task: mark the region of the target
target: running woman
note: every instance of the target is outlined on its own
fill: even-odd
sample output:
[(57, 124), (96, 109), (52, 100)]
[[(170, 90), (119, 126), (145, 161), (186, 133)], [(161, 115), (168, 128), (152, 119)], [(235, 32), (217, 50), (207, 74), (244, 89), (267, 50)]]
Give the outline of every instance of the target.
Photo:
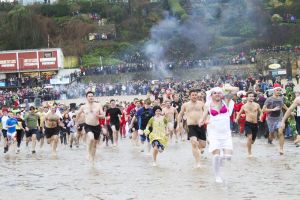
[[(157, 106), (152, 110), (155, 114), (149, 121), (146, 128), (144, 132), (148, 137), (149, 135), (150, 143), (153, 148), (153, 166), (157, 166), (157, 156), (160, 151), (161, 154), (164, 150), (167, 144), (168, 140), (168, 136), (166, 131), (167, 123), (168, 123), (166, 118), (162, 114), (162, 109), (158, 106)], [(150, 133), (149, 129), (151, 126), (152, 131)]]

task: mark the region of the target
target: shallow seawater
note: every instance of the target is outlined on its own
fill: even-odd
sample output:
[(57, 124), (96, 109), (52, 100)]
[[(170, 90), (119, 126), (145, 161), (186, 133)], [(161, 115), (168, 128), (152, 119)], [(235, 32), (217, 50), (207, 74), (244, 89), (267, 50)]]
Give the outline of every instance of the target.
[[(31, 155), (30, 151), (23, 144), (19, 155), (11, 151), (5, 155), (1, 152), (0, 157), (0, 200), (28, 200), (61, 200), (65, 199), (80, 200), (102, 200), (165, 199), (178, 199), (235, 200), (270, 199), (275, 200), (284, 199), (295, 200), (300, 198), (300, 148), (296, 148), (290, 141), (285, 144), (285, 156), (279, 156), (277, 142), (273, 145), (268, 145), (264, 139), (257, 140), (253, 147), (254, 158), (249, 159), (246, 155), (246, 139), (242, 137), (234, 137), (234, 155), (232, 161), (222, 166), (222, 173), (226, 181), (222, 184), (215, 184), (211, 167), (211, 155), (206, 151), (202, 156), (202, 168), (194, 169), (194, 160), (189, 142), (171, 143), (164, 153), (158, 155), (158, 167), (152, 167), (152, 157), (140, 152), (140, 148), (132, 145), (129, 139), (120, 140), (118, 148), (108, 147), (102, 144), (97, 150), (97, 162), (92, 166), (86, 159), (86, 149), (83, 143), (78, 149), (59, 145), (57, 158), (53, 159), (50, 154), (50, 147), (46, 143), (42, 150), (37, 147), (37, 155)], [(1, 151), (3, 146), (1, 141)]]

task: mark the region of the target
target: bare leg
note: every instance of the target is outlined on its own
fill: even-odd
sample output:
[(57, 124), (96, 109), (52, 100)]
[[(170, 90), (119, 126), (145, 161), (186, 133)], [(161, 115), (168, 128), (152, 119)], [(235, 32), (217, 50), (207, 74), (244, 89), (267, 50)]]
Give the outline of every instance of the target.
[(252, 142), (253, 144), (252, 138), (252, 134), (250, 134), (248, 133), (247, 139), (247, 143), (248, 157), (252, 157)]
[(132, 139), (135, 145), (138, 146), (138, 135), (137, 131), (133, 131), (132, 135)]
[(147, 154), (150, 155), (152, 155), (150, 153), (151, 149), (151, 145), (150, 142), (147, 141)]
[(271, 133), (270, 131), (268, 140), (269, 144), (272, 144), (272, 142), (274, 138), (274, 133)]
[(202, 155), (204, 152), (204, 150), (206, 146), (206, 141), (202, 140), (198, 140), (198, 147)]
[(26, 146), (27, 148), (30, 140), (30, 137), (26, 137)]
[(59, 141), (58, 135), (54, 135), (51, 137), (52, 143), (52, 155), (55, 156), (57, 155), (57, 149), (58, 139)]
[(70, 133), (69, 139), (70, 147), (71, 149), (73, 144), (74, 138), (74, 133)]
[(196, 166), (197, 168), (201, 167), (200, 162), (200, 152), (198, 146), (199, 146), (199, 142), (198, 142), (196, 137), (191, 137), (190, 140), (191, 140), (192, 148), (192, 152), (196, 162)]
[(145, 142), (141, 141), (141, 152), (144, 152), (144, 143)]
[(155, 161), (157, 161), (158, 149), (156, 145), (153, 149), (153, 166), (157, 166), (157, 162)]
[(284, 138), (283, 129), (281, 128), (280, 127), (278, 131), (279, 143), (280, 148), (279, 151), (280, 155), (283, 155), (284, 153), (283, 149), (284, 143)]
[(37, 141), (36, 136), (36, 134), (33, 134), (32, 137), (32, 153), (35, 153), (36, 143), (36, 139)]
[(92, 141), (92, 145), (91, 154), (92, 162), (96, 161), (95, 160), (95, 158), (97, 146), (98, 141), (93, 139)]
[(43, 136), (40, 140), (40, 148), (42, 148), (44, 144), (44, 137), (46, 136)]
[(76, 139), (76, 145), (78, 146), (79, 145), (80, 137), (82, 136), (82, 132), (77, 130)]
[(92, 132), (88, 132), (87, 135), (87, 141), (88, 157), (89, 161), (92, 161), (92, 151), (94, 140), (94, 134)]
[(118, 131), (117, 131), (115, 126), (112, 126), (113, 135), (113, 139), (114, 143), (113, 146), (118, 146)]

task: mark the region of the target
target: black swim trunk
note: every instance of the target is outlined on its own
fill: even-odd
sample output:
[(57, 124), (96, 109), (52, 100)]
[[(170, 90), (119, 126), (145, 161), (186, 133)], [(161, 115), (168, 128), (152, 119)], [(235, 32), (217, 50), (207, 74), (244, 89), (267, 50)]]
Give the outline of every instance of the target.
[(174, 129), (176, 129), (178, 124), (176, 120), (174, 123)]
[(247, 136), (248, 134), (252, 134), (252, 141), (254, 142), (257, 136), (258, 128), (258, 124), (256, 123), (247, 122), (246, 120), (245, 125), (245, 135)]
[(77, 129), (78, 131), (82, 131), (84, 126), (85, 126), (85, 123), (80, 123), (82, 124), (79, 124)]
[(198, 125), (188, 125), (188, 140), (192, 137), (196, 137), (196, 138), (201, 140), (206, 141), (206, 130), (204, 126), (199, 127)]
[(134, 122), (133, 125), (134, 130), (137, 131), (138, 129), (138, 123), (136, 122)]
[(85, 124), (84, 129), (85, 127), (85, 131), (86, 133), (91, 132), (94, 134), (94, 138), (95, 140), (99, 140), (101, 131), (100, 125), (93, 126), (91, 125)]
[(44, 132), (47, 139), (51, 138), (52, 136), (60, 134), (59, 133), (59, 129), (60, 131), (59, 127), (49, 128), (45, 127), (45, 132)]
[(296, 122), (296, 128), (299, 136), (300, 134), (300, 116), (296, 116), (295, 118)]
[(111, 126), (115, 126), (116, 130), (119, 131), (120, 129), (120, 123), (113, 123), (111, 122), (110, 126), (113, 127)]
[(29, 129), (29, 131), (26, 131), (26, 137), (28, 138), (29, 137), (33, 137), (31, 136), (35, 134), (36, 136), (38, 133), (38, 129)]
[(7, 138), (7, 130), (6, 129), (2, 129), (3, 137), (6, 138)]

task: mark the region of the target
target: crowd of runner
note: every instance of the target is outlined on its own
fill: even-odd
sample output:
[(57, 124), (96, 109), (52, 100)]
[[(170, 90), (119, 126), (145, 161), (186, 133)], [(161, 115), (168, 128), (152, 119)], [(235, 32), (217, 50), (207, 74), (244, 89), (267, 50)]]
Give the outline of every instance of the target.
[[(213, 154), (212, 164), (216, 182), (222, 182), (223, 180), (220, 174), (220, 167), (231, 160), (233, 148), (232, 134), (247, 136), (247, 154), (250, 159), (253, 155), (252, 148), (255, 140), (264, 136), (271, 146), (276, 135), (279, 141), (279, 154), (284, 155), (284, 133), (292, 132), (295, 145), (299, 146), (299, 137), (296, 130), (293, 130), (293, 122), (289, 116), (295, 116), (295, 122), (298, 132), (300, 125), (300, 108), (294, 113), (295, 108), (300, 107), (300, 98), (294, 98), (300, 94), (299, 90), (291, 84), (282, 89), (281, 83), (275, 82), (266, 96), (262, 91), (258, 81), (252, 86), (252, 79), (243, 87), (239, 85), (233, 86), (227, 83), (221, 85), (217, 82), (209, 84), (194, 82), (188, 87), (184, 84), (179, 87), (171, 87), (170, 83), (162, 84), (160, 91), (149, 93), (147, 99), (135, 99), (131, 102), (120, 102), (116, 99), (112, 99), (108, 102), (96, 102), (94, 98), (95, 93), (89, 90), (86, 94), (86, 103), (77, 106), (73, 103), (69, 106), (56, 103), (43, 102), (43, 106), (37, 107), (32, 106), (23, 109), (16, 105), (11, 107), (3, 106), (0, 113), (1, 131), (1, 139), (3, 143), (4, 153), (20, 153), (22, 143), (25, 141), (25, 146), (34, 154), (38, 153), (37, 149), (43, 148), (45, 138), (52, 148), (52, 156), (56, 156), (58, 143), (69, 146), (69, 148), (77, 148), (84, 143), (88, 148), (88, 159), (94, 163), (97, 146), (101, 141), (107, 145), (117, 149), (121, 138), (129, 138), (134, 146), (139, 146), (141, 151), (150, 154), (152, 147), (153, 161), (153, 166), (157, 166), (157, 156), (165, 150), (169, 144), (184, 142), (187, 138), (191, 143), (192, 153), (196, 162), (196, 167), (201, 167), (201, 157), (208, 144), (208, 151)], [(294, 97), (287, 102), (286, 97), (290, 95)]]

